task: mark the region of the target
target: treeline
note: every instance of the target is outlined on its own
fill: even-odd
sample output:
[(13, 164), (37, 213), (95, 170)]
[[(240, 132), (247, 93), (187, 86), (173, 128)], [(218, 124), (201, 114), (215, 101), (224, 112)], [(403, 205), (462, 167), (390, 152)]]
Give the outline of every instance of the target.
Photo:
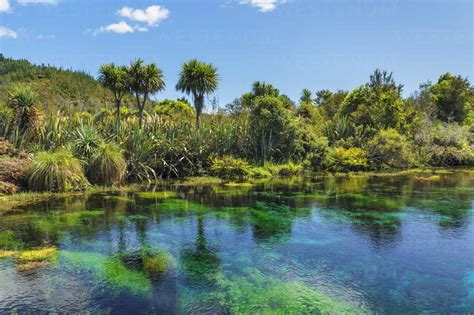
[[(156, 65), (137, 60), (126, 66), (108, 64), (100, 67), (98, 80), (108, 92), (108, 99), (103, 101), (104, 106), (99, 112), (77, 111), (69, 115), (58, 113), (43, 114), (37, 107), (38, 102), (44, 102), (34, 87), (27, 84), (17, 85), (11, 88), (6, 103), (0, 106), (0, 136), (11, 142), (18, 152), (28, 152), (33, 159), (24, 176), (24, 183), (17, 183), (31, 189), (62, 191), (86, 187), (89, 182), (97, 184), (115, 184), (127, 181), (151, 181), (161, 178), (213, 175), (230, 179), (295, 174), (314, 171), (338, 172), (391, 170), (430, 166), (471, 166), (474, 162), (473, 136), (474, 126), (474, 89), (466, 78), (445, 73), (434, 83), (423, 83), (415, 94), (407, 98), (402, 97), (403, 86), (397, 83), (390, 72), (376, 70), (366, 83), (351, 91), (317, 91), (303, 90), (300, 99), (295, 102), (269, 83), (255, 82), (249, 91), (215, 113), (206, 113), (204, 109), (209, 96), (218, 88), (219, 79), (217, 68), (193, 59), (182, 66), (176, 90), (187, 94), (190, 99), (151, 101), (151, 95), (157, 95), (165, 86), (162, 71)], [(67, 168), (72, 174), (53, 173)]]

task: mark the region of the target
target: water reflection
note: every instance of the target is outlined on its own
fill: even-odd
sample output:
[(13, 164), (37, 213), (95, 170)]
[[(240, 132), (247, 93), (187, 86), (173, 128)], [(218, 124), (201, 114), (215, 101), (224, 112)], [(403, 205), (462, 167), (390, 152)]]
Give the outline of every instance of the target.
[[(16, 253), (28, 249), (58, 247), (58, 253), (46, 266), (35, 269), (28, 275), (17, 270), (17, 256), (0, 258), (0, 312), (18, 311), (22, 312), (61, 310), (69, 312), (131, 310), (162, 313), (201, 312), (225, 313), (278, 311), (285, 312), (307, 312), (312, 303), (289, 304), (284, 301), (318, 301), (329, 308), (353, 310), (362, 304), (377, 312), (411, 313), (426, 312), (468, 313), (474, 310), (471, 275), (474, 271), (473, 177), (470, 171), (457, 171), (450, 173), (442, 173), (437, 181), (419, 181), (412, 175), (393, 177), (344, 177), (275, 179), (241, 187), (217, 185), (194, 187), (173, 186), (159, 187), (156, 192), (99, 194), (51, 199), (0, 214), (0, 253), (8, 251)], [(64, 291), (64, 282), (72, 290), (82, 293), (75, 299)], [(30, 287), (35, 289), (26, 300), (23, 296)], [(68, 304), (59, 300), (63, 296)]]

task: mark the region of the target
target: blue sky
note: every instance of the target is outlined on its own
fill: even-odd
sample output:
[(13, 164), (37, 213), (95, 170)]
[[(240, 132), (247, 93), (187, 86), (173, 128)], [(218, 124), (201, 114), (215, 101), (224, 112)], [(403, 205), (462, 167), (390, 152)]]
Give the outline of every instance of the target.
[(99, 64), (111, 62), (126, 64), (139, 57), (148, 62), (155, 62), (164, 71), (167, 87), (157, 98), (181, 96), (174, 89), (180, 66), (184, 62), (195, 57), (219, 67), (220, 87), (216, 94), (222, 106), (250, 89), (252, 82), (259, 80), (271, 83), (296, 101), (304, 87), (314, 91), (322, 89), (351, 89), (365, 82), (376, 67), (394, 72), (395, 79), (405, 85), (405, 95), (412, 93), (422, 81), (436, 80), (441, 73), (448, 71), (473, 78), (473, 0), (180, 0), (0, 0), (0, 52), (9, 57), (26, 58), (30, 61), (86, 71), (96, 76)]

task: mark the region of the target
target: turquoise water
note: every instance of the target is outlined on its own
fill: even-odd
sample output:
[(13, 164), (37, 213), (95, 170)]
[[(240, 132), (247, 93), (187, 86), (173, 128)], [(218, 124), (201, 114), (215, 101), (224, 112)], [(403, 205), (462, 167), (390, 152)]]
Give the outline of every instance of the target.
[(219, 185), (197, 186), (180, 186), (173, 184), (136, 193), (106, 193), (50, 199), (0, 213), (0, 263), (0, 313), (82, 312), (99, 313), (209, 313), (213, 314), (298, 313), (314, 314), (367, 313), (405, 314), (434, 313), (474, 313), (474, 224), (473, 215), (474, 181), (471, 170), (442, 172), (438, 181), (418, 181), (413, 176), (340, 178), (305, 178), (275, 179), (241, 187)]

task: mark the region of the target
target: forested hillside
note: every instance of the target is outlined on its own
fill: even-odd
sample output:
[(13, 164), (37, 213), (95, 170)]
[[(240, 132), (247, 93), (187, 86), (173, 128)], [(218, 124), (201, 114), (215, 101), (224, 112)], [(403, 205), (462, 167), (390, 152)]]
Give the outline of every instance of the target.
[(63, 112), (80, 111), (97, 112), (99, 108), (103, 107), (105, 101), (110, 99), (111, 93), (105, 89), (90, 75), (84, 72), (58, 68), (47, 65), (35, 65), (24, 59), (16, 60), (7, 58), (0, 54), (0, 104), (5, 104), (8, 97), (8, 91), (15, 85), (21, 83), (26, 83), (32, 87), (39, 95), (39, 107), (47, 113), (59, 110)]

